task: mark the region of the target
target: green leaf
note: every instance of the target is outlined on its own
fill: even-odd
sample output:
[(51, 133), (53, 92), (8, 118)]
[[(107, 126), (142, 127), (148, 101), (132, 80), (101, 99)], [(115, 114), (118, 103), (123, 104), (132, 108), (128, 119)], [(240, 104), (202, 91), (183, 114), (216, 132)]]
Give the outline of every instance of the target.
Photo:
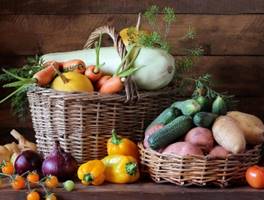
[(134, 68), (136, 67), (130, 68), (118, 74), (119, 77), (126, 77), (131, 75), (141, 68), (143, 67), (144, 66), (140, 67)]
[(163, 10), (164, 15), (163, 19), (165, 23), (170, 24), (176, 21), (176, 17), (174, 9), (169, 7), (165, 7)]

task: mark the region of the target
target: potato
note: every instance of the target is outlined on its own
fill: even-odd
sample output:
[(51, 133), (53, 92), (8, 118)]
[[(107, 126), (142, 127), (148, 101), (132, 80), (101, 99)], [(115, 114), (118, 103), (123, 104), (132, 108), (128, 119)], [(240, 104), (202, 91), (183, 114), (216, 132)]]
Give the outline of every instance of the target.
[(264, 142), (264, 126), (263, 122), (260, 119), (253, 115), (248, 114), (236, 111), (232, 111), (230, 112), (226, 115), (236, 120), (240, 128), (243, 132), (247, 143), (253, 145), (255, 145), (260, 144)]
[(199, 147), (204, 151), (202, 152), (208, 153), (213, 148), (214, 142), (213, 136), (211, 130), (207, 129), (208, 128), (197, 127), (192, 129), (186, 134), (185, 139), (185, 141), (190, 143)]
[(202, 150), (198, 147), (188, 142), (177, 142), (170, 145), (163, 150), (162, 154), (174, 154), (180, 156), (185, 156), (198, 155), (202, 156), (203, 154)]
[(212, 149), (208, 155), (210, 158), (215, 158), (224, 159), (228, 156), (229, 152), (224, 148), (221, 146), (218, 145), (216, 146)]
[(213, 125), (212, 129), (214, 138), (218, 144), (225, 148), (227, 150), (235, 154), (240, 153), (245, 151), (246, 147), (246, 141), (244, 135), (242, 131), (235, 120), (228, 116), (221, 116), (216, 119), (216, 120)]

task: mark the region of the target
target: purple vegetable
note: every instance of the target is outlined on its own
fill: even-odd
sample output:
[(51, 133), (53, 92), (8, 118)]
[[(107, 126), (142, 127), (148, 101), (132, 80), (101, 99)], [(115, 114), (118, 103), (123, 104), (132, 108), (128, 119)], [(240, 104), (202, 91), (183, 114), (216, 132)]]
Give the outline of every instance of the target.
[(62, 181), (73, 178), (76, 173), (78, 166), (77, 162), (74, 158), (70, 153), (66, 153), (60, 146), (58, 141), (57, 141), (54, 148), (52, 152), (47, 156), (42, 165), (42, 172), (44, 176), (51, 175), (57, 176), (57, 178), (61, 181)]
[(26, 150), (19, 154), (16, 159), (14, 165), (16, 173), (20, 174), (20, 175), (28, 171), (35, 171), (40, 172), (41, 170), (42, 161), (43, 161), (41, 157), (37, 152), (30, 150)]

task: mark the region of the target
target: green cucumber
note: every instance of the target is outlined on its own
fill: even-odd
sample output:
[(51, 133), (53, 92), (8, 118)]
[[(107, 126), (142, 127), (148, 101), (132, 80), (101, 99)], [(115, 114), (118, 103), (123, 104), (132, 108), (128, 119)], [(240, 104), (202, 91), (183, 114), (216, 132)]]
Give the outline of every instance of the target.
[(199, 112), (195, 114), (193, 118), (193, 122), (196, 126), (201, 127), (207, 128), (211, 127), (218, 115), (213, 113), (205, 112)]
[(201, 108), (201, 111), (209, 111), (211, 108), (210, 101), (207, 97), (203, 96), (199, 96), (195, 98), (196, 102), (200, 104)]
[(226, 102), (225, 101), (221, 96), (217, 96), (217, 97), (214, 101), (212, 105), (212, 112), (219, 115), (225, 115), (227, 112), (228, 111)]
[(173, 107), (178, 109), (185, 115), (193, 115), (201, 110), (201, 106), (200, 105), (197, 101), (193, 99), (189, 99), (189, 100), (182, 101), (178, 101), (172, 104), (171, 107)]
[(193, 126), (192, 119), (190, 116), (180, 116), (178, 117), (168, 124), (161, 129), (151, 135), (148, 139), (148, 143), (150, 147), (151, 148), (155, 150), (165, 147), (170, 144), (174, 142), (189, 131), (192, 127)]
[(147, 128), (147, 129), (154, 125), (159, 124), (165, 125), (169, 123), (177, 117), (181, 115), (180, 109), (179, 111), (177, 108), (168, 107), (170, 108), (167, 108), (161, 112), (159, 116), (155, 118)]

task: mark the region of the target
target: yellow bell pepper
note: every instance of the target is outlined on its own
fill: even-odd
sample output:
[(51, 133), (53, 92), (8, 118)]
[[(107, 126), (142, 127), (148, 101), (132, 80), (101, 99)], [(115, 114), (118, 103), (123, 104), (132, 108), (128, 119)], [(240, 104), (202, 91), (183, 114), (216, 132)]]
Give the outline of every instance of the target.
[(137, 145), (132, 141), (126, 138), (122, 138), (117, 135), (115, 131), (116, 130), (112, 130), (112, 137), (108, 140), (107, 145), (107, 149), (108, 155), (122, 155), (131, 156), (135, 158), (139, 161), (139, 153)]
[(138, 180), (140, 176), (137, 160), (131, 156), (117, 155), (111, 155), (107, 156), (102, 160), (106, 168), (105, 172), (106, 180), (113, 183), (130, 183), (134, 182)]
[(89, 184), (96, 185), (100, 185), (104, 182), (105, 178), (104, 171), (105, 173), (105, 168), (104, 163), (100, 160), (91, 160), (81, 165), (78, 169), (77, 173), (78, 177), (84, 185), (91, 185)]

